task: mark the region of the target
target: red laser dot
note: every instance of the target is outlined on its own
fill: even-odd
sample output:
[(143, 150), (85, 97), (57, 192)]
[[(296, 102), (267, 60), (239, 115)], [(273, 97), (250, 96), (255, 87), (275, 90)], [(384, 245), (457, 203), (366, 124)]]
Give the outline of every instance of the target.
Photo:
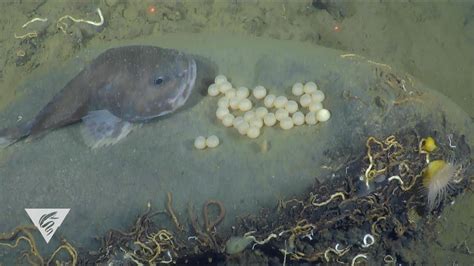
[(156, 7), (152, 5), (147, 8), (148, 13), (152, 14), (156, 12)]

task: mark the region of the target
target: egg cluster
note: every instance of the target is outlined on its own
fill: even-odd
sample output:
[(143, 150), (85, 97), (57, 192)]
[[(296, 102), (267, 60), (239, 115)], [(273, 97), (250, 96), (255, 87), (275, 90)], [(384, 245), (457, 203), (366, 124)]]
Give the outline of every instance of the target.
[(212, 135), (206, 138), (202, 136), (199, 136), (195, 139), (194, 144), (195, 148), (201, 150), (202, 150), (208, 147), (209, 148), (214, 148), (218, 146), (220, 142), (218, 137), (214, 135)]
[[(234, 88), (224, 75), (219, 75), (215, 78), (215, 82), (208, 87), (208, 95), (213, 96), (223, 95), (218, 101), (218, 106), (216, 112), (216, 116), (222, 123), (225, 127), (234, 127), (241, 134), (253, 139), (258, 137), (264, 125), (270, 127), (278, 124), (283, 130), (288, 130), (296, 126), (300, 126), (304, 124), (312, 125), (329, 120), (330, 116), (330, 112), (324, 108), (322, 103), (325, 98), (325, 94), (319, 90), (315, 82), (299, 83), (295, 83), (292, 88), (293, 100), (281, 95), (269, 94), (266, 88), (262, 86), (257, 86), (251, 91), (245, 87)], [(305, 114), (300, 109), (307, 109)], [(253, 102), (250, 97), (252, 95)]]

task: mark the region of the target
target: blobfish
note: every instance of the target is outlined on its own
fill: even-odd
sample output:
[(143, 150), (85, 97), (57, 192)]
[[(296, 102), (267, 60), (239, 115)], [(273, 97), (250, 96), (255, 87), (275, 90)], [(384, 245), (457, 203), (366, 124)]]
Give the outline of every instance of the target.
[(172, 113), (185, 104), (195, 85), (197, 67), (194, 58), (180, 51), (152, 46), (125, 46), (106, 50), (96, 58), (71, 80), (53, 98), (32, 120), (17, 126), (0, 130), (0, 147), (6, 147), (24, 138), (30, 139), (44, 134), (52, 130), (82, 121), (81, 132), (87, 145), (92, 148), (96, 148), (114, 144), (125, 137), (136, 127), (157, 117)]

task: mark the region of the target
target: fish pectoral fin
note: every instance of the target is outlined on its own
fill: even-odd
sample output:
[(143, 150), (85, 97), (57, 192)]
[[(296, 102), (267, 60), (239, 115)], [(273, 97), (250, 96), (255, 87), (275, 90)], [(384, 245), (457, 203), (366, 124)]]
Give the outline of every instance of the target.
[(119, 118), (115, 116), (107, 110), (90, 111), (86, 116), (82, 118), (81, 133), (86, 144), (93, 149), (115, 144), (125, 137), (134, 129), (135, 125)]

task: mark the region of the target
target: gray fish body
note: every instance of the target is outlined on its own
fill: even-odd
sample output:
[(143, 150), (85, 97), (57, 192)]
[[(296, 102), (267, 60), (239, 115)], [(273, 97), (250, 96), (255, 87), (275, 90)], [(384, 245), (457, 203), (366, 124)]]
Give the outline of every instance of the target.
[(88, 145), (94, 148), (114, 143), (128, 134), (135, 123), (145, 122), (153, 118), (173, 112), (184, 104), (188, 98), (194, 86), (196, 75), (196, 64), (193, 58), (176, 50), (166, 49), (150, 46), (127, 46), (107, 50), (96, 58), (65, 86), (40, 112), (33, 120), (21, 126), (0, 131), (0, 146), (7, 146), (24, 137), (33, 137), (54, 129), (83, 120), (84, 124), (82, 131)]

